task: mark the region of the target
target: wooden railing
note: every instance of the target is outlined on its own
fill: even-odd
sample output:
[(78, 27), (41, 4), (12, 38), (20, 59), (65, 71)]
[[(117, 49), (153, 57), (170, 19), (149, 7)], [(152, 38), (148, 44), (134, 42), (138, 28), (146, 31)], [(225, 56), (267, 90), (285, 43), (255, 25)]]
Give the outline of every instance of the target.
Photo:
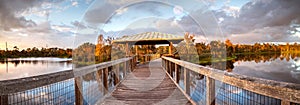
[[(202, 83), (204, 83), (202, 88), (206, 89), (205, 95), (205, 104), (209, 105), (214, 104), (218, 102), (222, 104), (222, 102), (217, 98), (219, 93), (216, 93), (216, 89), (220, 88), (226, 91), (227, 87), (241, 90), (243, 92), (248, 93), (244, 95), (254, 95), (260, 99), (255, 99), (251, 100), (242, 96), (235, 96), (235, 98), (239, 98), (243, 102), (235, 102), (241, 104), (249, 103), (256, 104), (266, 104), (275, 103), (279, 104), (288, 105), (292, 103), (300, 103), (300, 84), (296, 84), (290, 83), (280, 82), (269, 80), (246, 76), (214, 69), (212, 68), (206, 67), (188, 62), (168, 57), (162, 57), (162, 65), (165, 70), (170, 74), (175, 82), (179, 84), (179, 82), (181, 79), (180, 75), (182, 75), (182, 70), (184, 76), (182, 80), (184, 85), (183, 88), (186, 94), (191, 95), (191, 91), (190, 88), (191, 84), (190, 77), (191, 72), (198, 74), (204, 78)], [(225, 103), (231, 103), (233, 97), (225, 96), (229, 99)], [(258, 102), (258, 100), (272, 100), (275, 102)], [(216, 87), (216, 82), (223, 83), (221, 87)]]
[[(38, 98), (45, 97), (41, 95), (53, 94), (58, 91), (66, 89), (67, 92), (71, 92), (70, 95), (74, 94), (76, 96), (70, 99), (74, 101), (78, 105), (83, 105), (83, 96), (82, 91), (83, 93), (82, 77), (88, 74), (95, 74), (98, 81), (96, 82), (103, 82), (97, 84), (102, 84), (100, 88), (104, 88), (104, 90), (108, 90), (109, 86), (108, 85), (109, 82), (108, 77), (113, 78), (113, 84), (117, 84), (122, 79), (119, 77), (125, 77), (127, 73), (131, 72), (135, 68), (136, 64), (136, 56), (132, 57), (129, 57), (111, 61), (93, 65), (72, 69), (74, 70), (67, 70), (60, 72), (53, 73), (42, 75), (23, 78), (19, 79), (9, 80), (0, 81), (0, 105), (17, 104), (26, 104), (31, 103), (28, 101), (36, 101)], [(33, 104), (46, 104), (46, 102), (52, 102), (56, 99), (60, 99), (58, 97), (50, 99), (45, 99), (40, 102)], [(52, 92), (46, 89), (53, 88), (58, 89), (54, 91), (56, 92)], [(37, 93), (42, 91), (47, 93), (33, 95), (33, 93)], [(120, 69), (124, 70), (122, 76), (120, 74)], [(75, 81), (70, 84), (69, 81)], [(54, 103), (47, 103), (50, 104), (56, 104)], [(26, 96), (25, 98), (22, 96)], [(73, 90), (74, 91), (68, 91)], [(70, 93), (64, 93), (69, 94)], [(108, 94), (104, 93), (102, 94)]]
[(152, 60), (160, 58), (160, 54), (145, 54), (147, 55), (139, 56), (138, 57), (141, 61), (140, 60), (141, 63), (148, 62)]

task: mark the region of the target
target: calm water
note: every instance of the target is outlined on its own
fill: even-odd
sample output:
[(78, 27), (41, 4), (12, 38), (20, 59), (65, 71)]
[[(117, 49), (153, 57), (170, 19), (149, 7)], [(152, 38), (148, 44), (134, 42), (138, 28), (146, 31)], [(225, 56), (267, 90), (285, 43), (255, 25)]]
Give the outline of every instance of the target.
[[(285, 82), (294, 83), (300, 84), (300, 56), (295, 54), (294, 55), (288, 54), (283, 55), (279, 54), (270, 54), (260, 55), (250, 54), (248, 55), (239, 55), (238, 54), (237, 59), (229, 61), (226, 62), (226, 68), (229, 72), (233, 72), (239, 74), (255, 77)], [(211, 66), (211, 64), (202, 64), (205, 65)], [(218, 63), (217, 66), (216, 68), (218, 68)]]
[(252, 61), (238, 61), (233, 64), (234, 65), (233, 72), (244, 75), (262, 78), (274, 80), (279, 81), (287, 82), (296, 83), (300, 84), (300, 58), (298, 58), (292, 59), (288, 61), (286, 59), (280, 60), (282, 59), (278, 58), (271, 61), (265, 61), (267, 62), (262, 61), (258, 62)]
[(15, 79), (20, 78), (34, 76), (43, 74), (52, 73), (60, 71), (72, 69), (72, 63), (70, 58), (51, 58), (47, 57), (49, 58), (9, 58), (7, 62), (3, 61), (0, 62), (0, 81), (3, 80)]

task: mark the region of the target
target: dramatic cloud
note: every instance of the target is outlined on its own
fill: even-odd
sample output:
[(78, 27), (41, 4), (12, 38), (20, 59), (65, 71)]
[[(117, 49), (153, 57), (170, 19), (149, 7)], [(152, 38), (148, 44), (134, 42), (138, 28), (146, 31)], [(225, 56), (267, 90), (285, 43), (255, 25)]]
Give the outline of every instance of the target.
[(26, 0), (28, 1), (20, 0), (1, 0), (0, 3), (0, 29), (9, 30), (12, 28), (20, 28), (30, 26), (32, 26), (36, 24), (31, 20), (27, 20), (23, 17), (21, 16), (17, 16), (17, 13), (21, 13), (20, 12), (25, 10), (36, 5), (40, 5), (42, 3), (38, 1), (40, 0)]
[[(291, 28), (291, 24), (300, 24), (300, 5), (299, 7), (300, 1), (298, 0), (273, 0), (263, 1), (258, 0), (256, 1), (252, 1), (245, 4), (240, 9), (236, 8), (237, 9), (224, 8), (220, 11), (214, 11), (215, 16), (223, 21), (219, 22), (224, 33), (228, 35), (234, 34), (233, 40), (238, 40), (236, 39), (243, 40), (240, 38), (246, 38), (247, 40), (246, 42), (250, 42), (248, 40), (255, 41), (295, 41), (294, 38), (288, 31), (296, 29), (292, 27)], [(233, 15), (229, 13), (235, 13)], [(240, 34), (242, 36), (236, 36)], [(300, 40), (295, 40), (299, 42)]]
[(240, 10), (240, 12), (237, 18), (225, 16), (223, 15), (225, 19), (222, 23), (223, 30), (227, 31), (230, 33), (235, 33), (233, 34), (242, 33), (246, 33), (256, 29), (259, 29), (264, 27), (285, 26), (289, 26), (289, 23), (290, 25), (292, 21), (297, 21), (297, 25), (298, 24), (300, 23), (299, 18), (300, 20), (300, 5), (299, 7), (300, 1), (298, 0), (271, 0), (268, 2), (259, 1), (249, 2), (243, 6)]

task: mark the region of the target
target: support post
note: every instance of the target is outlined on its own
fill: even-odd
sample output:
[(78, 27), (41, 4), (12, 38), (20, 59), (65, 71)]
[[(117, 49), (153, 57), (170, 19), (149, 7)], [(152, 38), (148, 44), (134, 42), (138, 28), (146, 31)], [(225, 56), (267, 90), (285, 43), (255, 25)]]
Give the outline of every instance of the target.
[(172, 55), (172, 47), (173, 43), (171, 41), (169, 44), (169, 55)]
[(215, 105), (215, 80), (211, 78), (206, 76), (206, 96), (207, 94), (206, 99), (206, 105)]
[(0, 105), (8, 105), (9, 104), (8, 99), (8, 95), (1, 95), (0, 98)]
[(123, 76), (125, 79), (127, 72), (127, 61), (126, 61), (122, 64), (124, 65), (123, 68)]
[(119, 64), (117, 64), (115, 65), (114, 74), (115, 74), (114, 79), (114, 84), (115, 86), (118, 82), (119, 84), (119, 77), (120, 79), (119, 71), (119, 67), (120, 69)]
[(138, 45), (135, 45), (135, 55), (138, 55)]
[(169, 74), (169, 62), (170, 61), (166, 60), (166, 69)]
[(131, 73), (133, 71), (132, 62), (134, 61), (130, 60), (129, 61), (129, 65), (128, 63)]
[(99, 70), (95, 72), (96, 74), (96, 79), (98, 86), (99, 91), (102, 92), (104, 91), (102, 84), (101, 86), (102, 78), (102, 69)]
[(105, 89), (104, 94), (106, 94), (108, 90), (108, 68), (105, 68), (103, 71), (103, 85)]
[(175, 64), (175, 76), (176, 78), (175, 79), (176, 83), (179, 83), (180, 78), (179, 69), (179, 65)]
[(168, 71), (171, 76), (172, 65), (172, 62), (170, 60), (169, 65), (169, 71)]
[(291, 105), (291, 103), (290, 102), (285, 100), (281, 100), (281, 105)]
[(188, 69), (186, 68), (184, 68), (184, 85), (186, 94), (190, 95), (190, 74)]
[(126, 56), (127, 58), (129, 55), (129, 48), (128, 43), (126, 43), (125, 48), (126, 52), (125, 50)]
[(173, 79), (174, 76), (173, 75), (174, 67), (175, 63), (171, 62), (171, 65), (170, 74)]
[(80, 77), (75, 77), (75, 82), (74, 80), (75, 84), (74, 83), (75, 87), (75, 104), (78, 105), (83, 105), (83, 98), (82, 91), (83, 93), (82, 88), (82, 81)]

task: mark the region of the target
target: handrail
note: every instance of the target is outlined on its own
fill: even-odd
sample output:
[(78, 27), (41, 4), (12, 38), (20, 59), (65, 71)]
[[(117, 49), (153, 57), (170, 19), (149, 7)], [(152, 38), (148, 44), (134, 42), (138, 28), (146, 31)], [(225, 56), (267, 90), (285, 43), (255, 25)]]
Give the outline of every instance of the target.
[(12, 93), (14, 93), (31, 89), (43, 86), (54, 83), (65, 80), (69, 79), (74, 77), (72, 68), (71, 70), (67, 70), (53, 73), (45, 74), (37, 76), (34, 76), (17, 79), (8, 80), (0, 81), (0, 95), (6, 95)]
[(77, 68), (76, 68), (73, 70), (74, 74), (75, 77), (79, 77), (80, 76), (86, 75), (86, 74), (94, 72), (100, 69), (103, 69), (114, 65), (128, 61), (132, 59), (133, 59), (134, 56), (132, 57), (123, 58), (111, 61), (105, 62), (98, 64), (88, 66)]
[(134, 58), (135, 57), (130, 57), (126, 58), (123, 58), (115, 60), (92, 65), (68, 70), (52, 73), (35, 76), (28, 77), (16, 79), (0, 81), (0, 95), (7, 95), (7, 94), (19, 92), (35, 88), (58, 82), (72, 78), (86, 75), (86, 74), (94, 72), (98, 70), (102, 69), (121, 63), (126, 62)]
[(162, 57), (163, 59), (181, 66), (185, 68), (188, 68), (184, 70), (189, 70), (203, 75), (205, 76), (228, 84), (234, 86), (250, 91), (256, 93), (286, 101), (298, 103), (300, 103), (300, 84), (282, 82), (264, 79), (246, 76), (245, 75), (241, 75), (234, 73), (227, 72), (207, 67), (185, 61), (180, 60), (168, 57)]

